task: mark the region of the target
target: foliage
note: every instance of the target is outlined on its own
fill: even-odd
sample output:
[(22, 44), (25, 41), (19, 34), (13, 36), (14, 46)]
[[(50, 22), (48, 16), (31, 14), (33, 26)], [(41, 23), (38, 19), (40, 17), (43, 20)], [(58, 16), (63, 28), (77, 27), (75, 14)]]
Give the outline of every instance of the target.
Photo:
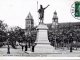
[(53, 45), (54, 43), (52, 42), (55, 42), (55, 34), (56, 36), (56, 42), (59, 43), (64, 42), (62, 43), (67, 43), (67, 45), (69, 41), (69, 44), (74, 41), (80, 42), (80, 28), (75, 27), (77, 28), (73, 28), (72, 26), (68, 28), (67, 27), (63, 28), (58, 28), (57, 32), (56, 33), (52, 30), (49, 30), (48, 32), (48, 36), (49, 40)]

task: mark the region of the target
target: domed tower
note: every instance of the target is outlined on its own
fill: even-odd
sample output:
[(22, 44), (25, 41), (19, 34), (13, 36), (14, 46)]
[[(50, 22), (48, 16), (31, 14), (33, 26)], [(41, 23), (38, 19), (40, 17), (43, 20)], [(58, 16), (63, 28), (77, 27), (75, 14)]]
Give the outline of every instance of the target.
[(57, 12), (55, 10), (52, 20), (52, 28), (55, 28), (58, 24), (58, 19)]

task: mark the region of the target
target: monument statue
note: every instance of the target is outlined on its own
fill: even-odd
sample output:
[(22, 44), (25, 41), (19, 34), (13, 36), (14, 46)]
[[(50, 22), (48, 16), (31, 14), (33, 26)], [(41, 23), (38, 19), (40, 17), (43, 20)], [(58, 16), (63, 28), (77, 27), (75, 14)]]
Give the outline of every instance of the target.
[[(44, 11), (49, 5), (44, 8), (42, 7), (44, 6), (40, 5), (40, 10), (39, 8), (38, 12), (40, 16), (39, 18), (40, 20), (40, 24), (37, 26), (36, 31), (37, 29), (37, 34), (35, 43), (36, 45), (34, 51), (34, 53), (52, 53), (53, 51), (53, 46), (51, 46), (49, 41), (48, 38), (48, 28), (46, 24), (43, 24), (44, 12)], [(44, 36), (43, 37), (43, 35), (44, 35)]]
[[(40, 23), (43, 23), (44, 15), (44, 11), (49, 5), (44, 8), (42, 7), (44, 6), (40, 5), (40, 9), (38, 11), (40, 18), (39, 16), (40, 22)], [(43, 22), (41, 22), (41, 21), (42, 21)]]

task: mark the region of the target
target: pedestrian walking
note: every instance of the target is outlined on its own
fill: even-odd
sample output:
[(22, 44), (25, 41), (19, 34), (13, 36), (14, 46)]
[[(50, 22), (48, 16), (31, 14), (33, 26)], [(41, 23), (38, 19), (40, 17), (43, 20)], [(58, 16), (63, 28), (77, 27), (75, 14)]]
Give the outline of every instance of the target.
[(71, 53), (72, 51), (72, 44), (71, 42), (70, 51)]
[(35, 43), (32, 43), (32, 52), (34, 52)]
[(26, 43), (25, 50), (26, 52), (27, 50), (27, 45)]

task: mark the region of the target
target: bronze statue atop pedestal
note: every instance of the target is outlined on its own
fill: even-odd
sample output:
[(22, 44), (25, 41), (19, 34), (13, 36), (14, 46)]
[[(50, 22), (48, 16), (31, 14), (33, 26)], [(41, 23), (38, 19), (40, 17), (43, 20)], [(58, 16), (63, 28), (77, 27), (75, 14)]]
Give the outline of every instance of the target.
[(44, 6), (40, 5), (40, 9), (38, 11), (39, 15), (40, 23), (43, 23), (44, 17), (44, 11), (49, 5), (44, 8), (42, 7)]

